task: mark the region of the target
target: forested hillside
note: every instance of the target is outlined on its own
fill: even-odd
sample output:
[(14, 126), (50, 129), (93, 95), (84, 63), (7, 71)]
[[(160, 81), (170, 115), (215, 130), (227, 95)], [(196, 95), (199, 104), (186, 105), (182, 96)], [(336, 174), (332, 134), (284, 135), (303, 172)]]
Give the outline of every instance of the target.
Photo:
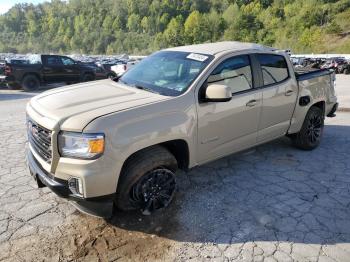
[(43, 52), (109, 54), (129, 53), (138, 54), (146, 54), (164, 47), (195, 43), (210, 42), (225, 40), (232, 40), (256, 42), (280, 48), (290, 49), (294, 52), (325, 52), (350, 53), (350, 0), (257, 0), (253, 1), (243, 0), (86, 0), (75, 0), (63, 1), (55, 0), (50, 3), (36, 5), (21, 4), (14, 7), (5, 14), (0, 16), (0, 52)]

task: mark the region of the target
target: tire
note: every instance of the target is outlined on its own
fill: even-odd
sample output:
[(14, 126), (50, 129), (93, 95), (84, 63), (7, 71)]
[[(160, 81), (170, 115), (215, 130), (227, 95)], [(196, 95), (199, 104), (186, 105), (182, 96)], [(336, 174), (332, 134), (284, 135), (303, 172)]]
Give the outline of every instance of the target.
[(109, 73), (107, 76), (107, 78), (112, 79), (114, 79), (116, 77), (115, 74), (113, 74)]
[(33, 91), (39, 89), (40, 85), (40, 82), (38, 78), (34, 75), (27, 75), (23, 78), (22, 82), (22, 86), (23, 90), (28, 91)]
[(123, 169), (119, 179), (115, 203), (118, 208), (125, 211), (140, 209), (146, 216), (154, 211), (167, 207), (172, 200), (176, 191), (176, 186), (175, 173), (178, 166), (175, 158), (166, 148), (159, 146), (154, 146), (143, 150), (135, 154), (128, 159)]
[(95, 79), (94, 75), (90, 74), (84, 74), (82, 78), (82, 82), (87, 82), (95, 80)]
[(349, 68), (346, 68), (346, 70), (345, 68), (343, 72), (345, 72), (343, 73), (347, 75), (350, 74), (350, 69)]
[(322, 138), (324, 126), (324, 116), (323, 111), (319, 108), (313, 105), (309, 110), (305, 117), (304, 122), (300, 131), (300, 132), (295, 134), (291, 136), (293, 143), (296, 147), (305, 150), (312, 150), (319, 146)]

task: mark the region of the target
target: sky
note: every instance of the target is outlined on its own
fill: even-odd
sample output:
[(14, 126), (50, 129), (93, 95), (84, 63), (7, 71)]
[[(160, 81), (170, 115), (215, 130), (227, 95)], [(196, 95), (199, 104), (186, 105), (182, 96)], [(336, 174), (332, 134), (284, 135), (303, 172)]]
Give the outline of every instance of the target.
[[(11, 7), (18, 3), (28, 3), (39, 4), (37, 3), (45, 2), (45, 0), (4, 0), (0, 0), (0, 14), (6, 13)], [(46, 0), (47, 1), (49, 0)]]

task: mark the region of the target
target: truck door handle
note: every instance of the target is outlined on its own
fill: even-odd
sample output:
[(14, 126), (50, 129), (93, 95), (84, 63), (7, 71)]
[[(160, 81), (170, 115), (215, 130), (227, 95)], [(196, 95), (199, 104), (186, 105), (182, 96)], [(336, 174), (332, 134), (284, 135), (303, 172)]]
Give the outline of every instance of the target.
[(287, 92), (286, 90), (285, 96), (290, 96), (295, 92), (292, 90), (288, 90)]
[(245, 106), (251, 107), (255, 106), (257, 104), (257, 100), (253, 99), (255, 100), (251, 100), (245, 104), (247, 105)]

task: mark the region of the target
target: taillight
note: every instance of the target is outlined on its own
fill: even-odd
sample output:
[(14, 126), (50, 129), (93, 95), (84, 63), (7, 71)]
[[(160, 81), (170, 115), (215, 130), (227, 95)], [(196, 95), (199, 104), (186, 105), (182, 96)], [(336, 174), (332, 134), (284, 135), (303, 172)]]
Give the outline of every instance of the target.
[(12, 70), (10, 66), (6, 65), (4, 71), (5, 75), (7, 76), (11, 74)]

